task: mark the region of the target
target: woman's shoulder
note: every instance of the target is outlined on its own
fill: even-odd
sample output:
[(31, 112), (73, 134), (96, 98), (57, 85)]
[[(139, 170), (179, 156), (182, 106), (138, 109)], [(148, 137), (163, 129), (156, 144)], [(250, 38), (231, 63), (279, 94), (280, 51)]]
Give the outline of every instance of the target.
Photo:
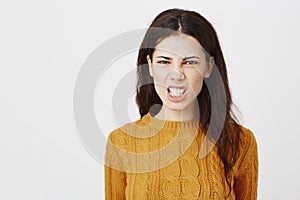
[(239, 157), (235, 165), (234, 170), (235, 172), (239, 171), (239, 174), (245, 168), (247, 168), (247, 165), (250, 165), (258, 162), (258, 150), (257, 143), (255, 135), (252, 130), (244, 126), (240, 125), (241, 132), (240, 133), (240, 140), (239, 153)]
[(129, 131), (132, 132), (131, 130), (137, 125), (139, 120), (131, 122), (129, 122), (113, 130), (109, 133), (108, 139), (112, 141), (114, 141), (118, 139), (127, 137)]
[(131, 138), (139, 137), (141, 133), (145, 132), (144, 128), (145, 129), (147, 129), (147, 125), (148, 125), (145, 121), (145, 119), (140, 119), (130, 122), (127, 123), (113, 130), (109, 133), (108, 140), (113, 143), (116, 144), (122, 145), (126, 143), (126, 139), (127, 140)]
[(153, 118), (150, 115), (150, 113), (147, 113), (147, 114), (141, 117), (141, 118), (131, 122), (129, 122), (110, 132), (109, 137), (109, 139), (113, 140), (117, 138), (143, 138), (150, 137), (154, 135), (163, 127), (163, 123), (155, 122), (153, 122)]
[(253, 146), (257, 146), (256, 138), (255, 135), (252, 130), (244, 126), (240, 125), (241, 132), (240, 133), (240, 142), (241, 146), (240, 146), (242, 150), (248, 151), (251, 146), (253, 149)]

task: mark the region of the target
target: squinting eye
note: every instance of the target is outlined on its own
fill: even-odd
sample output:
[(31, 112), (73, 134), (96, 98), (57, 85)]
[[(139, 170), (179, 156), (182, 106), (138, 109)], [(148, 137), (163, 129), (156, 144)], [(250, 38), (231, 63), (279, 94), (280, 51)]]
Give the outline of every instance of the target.
[(196, 61), (190, 60), (192, 61), (185, 61), (185, 64), (190, 65), (195, 65), (199, 63)]
[(169, 64), (169, 61), (163, 60), (159, 61), (156, 62), (159, 64)]

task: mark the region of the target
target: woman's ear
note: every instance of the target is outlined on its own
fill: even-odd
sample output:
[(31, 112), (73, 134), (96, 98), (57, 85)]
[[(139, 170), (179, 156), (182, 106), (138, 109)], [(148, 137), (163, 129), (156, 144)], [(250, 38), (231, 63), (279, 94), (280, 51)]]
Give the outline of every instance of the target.
[(212, 71), (215, 64), (214, 61), (214, 57), (210, 57), (209, 64), (208, 62), (208, 67), (204, 75), (205, 78), (208, 78), (210, 75)]
[(148, 63), (149, 69), (149, 73), (151, 77), (153, 77), (152, 64), (151, 60), (149, 55), (148, 54), (146, 58)]

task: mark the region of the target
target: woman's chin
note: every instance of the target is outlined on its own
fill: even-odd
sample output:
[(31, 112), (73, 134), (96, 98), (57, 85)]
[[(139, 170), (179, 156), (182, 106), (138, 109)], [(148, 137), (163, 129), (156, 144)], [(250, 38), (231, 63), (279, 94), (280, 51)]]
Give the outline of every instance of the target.
[(167, 102), (169, 103), (165, 103), (163, 107), (164, 108), (165, 106), (166, 110), (175, 111), (181, 111), (181, 112), (185, 110), (187, 106), (185, 103), (179, 103)]

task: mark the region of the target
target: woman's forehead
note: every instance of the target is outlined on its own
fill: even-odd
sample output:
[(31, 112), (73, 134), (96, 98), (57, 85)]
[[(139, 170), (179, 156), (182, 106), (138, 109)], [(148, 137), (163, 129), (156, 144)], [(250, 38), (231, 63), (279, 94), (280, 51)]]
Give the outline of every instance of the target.
[(154, 53), (154, 56), (158, 54), (164, 54), (169, 55), (182, 57), (195, 56), (200, 56), (204, 54), (203, 48), (202, 47), (200, 43), (194, 37), (183, 34), (178, 34), (180, 35), (172, 35), (168, 37), (163, 39), (156, 45)]

